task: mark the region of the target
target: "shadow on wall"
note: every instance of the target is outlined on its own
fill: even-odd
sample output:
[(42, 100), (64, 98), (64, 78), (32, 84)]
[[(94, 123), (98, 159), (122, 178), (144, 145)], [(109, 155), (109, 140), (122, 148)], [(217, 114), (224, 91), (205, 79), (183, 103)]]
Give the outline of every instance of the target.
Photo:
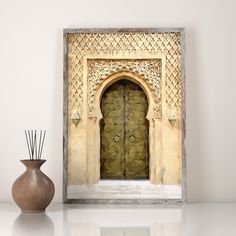
[(187, 201), (191, 200), (192, 201), (198, 201), (203, 198), (202, 194), (203, 182), (203, 178), (199, 171), (204, 169), (203, 156), (203, 145), (202, 132), (201, 127), (203, 127), (203, 110), (201, 107), (201, 94), (205, 91), (201, 91), (201, 70), (199, 61), (201, 57), (199, 47), (201, 46), (197, 35), (193, 29), (186, 29), (186, 64), (186, 69), (185, 73), (186, 77), (185, 81), (186, 85), (185, 92), (186, 90), (186, 145), (187, 171)]
[[(49, 153), (51, 162), (54, 165), (50, 165), (49, 173), (54, 173), (54, 176), (51, 176), (53, 181), (55, 184), (55, 199), (59, 199), (60, 202), (62, 202), (62, 178), (63, 172), (62, 174), (63, 154), (63, 96), (63, 30), (61, 29), (57, 31), (55, 46), (54, 51), (54, 61), (53, 86), (52, 85), (53, 91), (52, 90), (53, 95), (52, 108), (51, 112), (52, 114), (52, 118), (50, 128), (51, 135), (48, 136), (51, 138), (50, 142), (53, 146), (49, 149), (53, 152)], [(55, 168), (57, 170), (55, 173)]]

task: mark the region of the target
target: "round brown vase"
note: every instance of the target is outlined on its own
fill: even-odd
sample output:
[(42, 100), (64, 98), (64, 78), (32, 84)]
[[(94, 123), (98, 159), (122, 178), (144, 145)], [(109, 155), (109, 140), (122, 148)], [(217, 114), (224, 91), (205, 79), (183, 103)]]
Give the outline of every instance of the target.
[(34, 213), (43, 212), (50, 203), (53, 197), (55, 192), (53, 183), (40, 169), (41, 165), (47, 160), (20, 160), (27, 168), (25, 172), (18, 178), (17, 178), (12, 187), (12, 195), (17, 205), (21, 208), (22, 212), (27, 212)]

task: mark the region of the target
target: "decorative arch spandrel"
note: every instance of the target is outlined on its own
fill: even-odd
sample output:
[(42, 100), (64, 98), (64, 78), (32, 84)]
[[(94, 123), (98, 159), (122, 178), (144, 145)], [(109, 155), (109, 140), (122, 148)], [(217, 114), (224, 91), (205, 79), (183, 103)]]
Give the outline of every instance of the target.
[(130, 59), (113, 60), (111, 59), (88, 59), (87, 65), (88, 69), (88, 94), (87, 99), (88, 113), (88, 117), (92, 117), (96, 116), (95, 101), (95, 95), (97, 91), (103, 82), (108, 78), (115, 74), (117, 78), (123, 73), (129, 74), (131, 79), (138, 76), (143, 79), (138, 82), (141, 86), (145, 86), (149, 90), (152, 95), (153, 99), (153, 104), (151, 108), (153, 112), (155, 118), (161, 119), (162, 113), (161, 109), (162, 95), (162, 64), (161, 59), (136, 59), (138, 60)]

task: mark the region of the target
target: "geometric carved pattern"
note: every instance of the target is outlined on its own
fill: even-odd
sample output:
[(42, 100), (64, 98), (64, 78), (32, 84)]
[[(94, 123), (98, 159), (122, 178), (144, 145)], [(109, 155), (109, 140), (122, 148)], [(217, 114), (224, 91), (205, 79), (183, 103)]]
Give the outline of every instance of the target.
[(154, 55), (161, 54), (166, 56), (165, 61), (165, 82), (166, 104), (169, 109), (179, 109), (181, 105), (181, 80), (180, 55), (181, 49), (180, 40), (181, 36), (179, 32), (159, 32), (153, 33), (137, 32), (97, 33), (83, 33), (77, 32), (67, 34), (67, 45), (68, 50), (67, 65), (69, 88), (69, 104), (72, 109), (80, 109), (83, 103), (83, 58), (87, 55), (96, 55), (101, 56), (101, 58), (111, 55), (115, 56), (124, 53), (132, 55)]
[(88, 117), (94, 117), (94, 104), (95, 94), (98, 87), (104, 80), (113, 74), (117, 72), (126, 71), (131, 72), (138, 75), (144, 79), (151, 89), (154, 96), (154, 105), (153, 110), (155, 118), (161, 118), (161, 59), (156, 59), (128, 60), (123, 59), (119, 60), (115, 59), (88, 59)]

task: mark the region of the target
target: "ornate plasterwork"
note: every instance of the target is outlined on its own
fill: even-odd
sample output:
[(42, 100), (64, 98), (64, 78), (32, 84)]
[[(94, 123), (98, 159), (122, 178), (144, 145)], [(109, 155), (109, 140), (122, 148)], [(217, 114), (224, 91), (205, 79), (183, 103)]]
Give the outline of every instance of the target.
[(88, 116), (92, 117), (96, 116), (94, 109), (94, 102), (96, 91), (99, 85), (107, 78), (113, 74), (118, 72), (125, 71), (131, 72), (140, 76), (148, 85), (151, 89), (153, 93), (154, 101), (153, 113), (155, 118), (161, 118), (161, 59), (143, 60), (119, 60), (89, 59), (87, 63), (88, 71)]
[(158, 32), (154, 33), (136, 32), (138, 33), (130, 32), (97, 33), (82, 33), (78, 32), (76, 33), (67, 33), (67, 66), (69, 86), (69, 102), (70, 110), (82, 108), (83, 101), (83, 58), (88, 55), (97, 55), (103, 58), (112, 55), (114, 59), (118, 55), (152, 55), (154, 56), (158, 54), (166, 55), (165, 62), (165, 84), (166, 104), (169, 109), (179, 109), (181, 105), (181, 77), (180, 58), (181, 50), (180, 37), (180, 32)]

